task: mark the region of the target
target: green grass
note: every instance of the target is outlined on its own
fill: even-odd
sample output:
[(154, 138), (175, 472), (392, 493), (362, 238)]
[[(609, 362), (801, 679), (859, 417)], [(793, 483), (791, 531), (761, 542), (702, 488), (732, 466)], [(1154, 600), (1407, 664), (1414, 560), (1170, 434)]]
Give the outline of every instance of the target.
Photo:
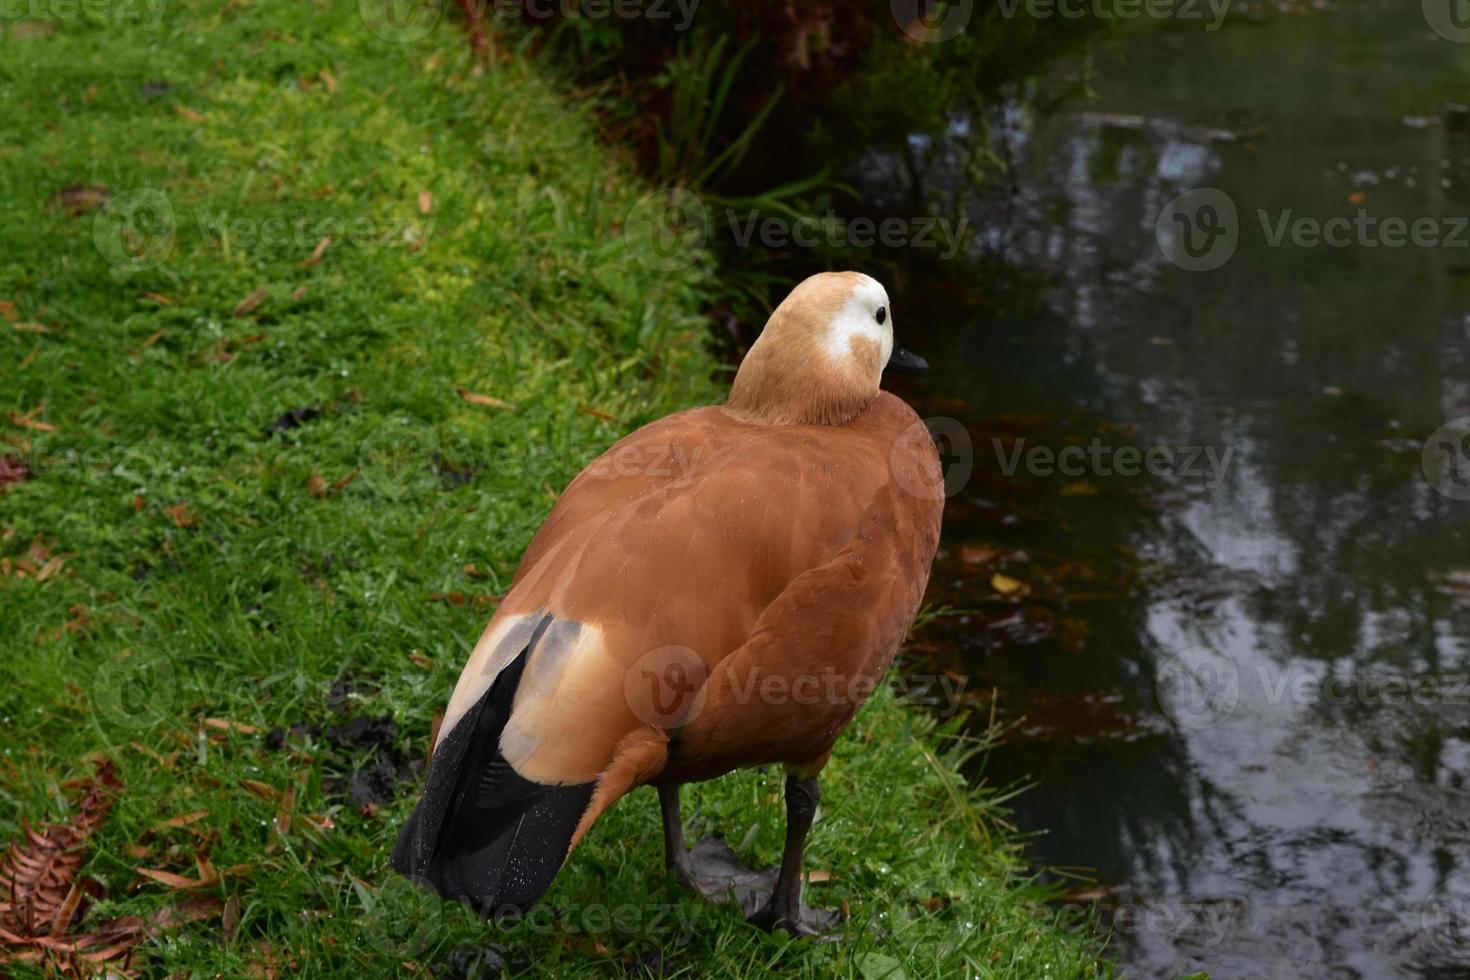
[[(387, 716), (398, 726), (385, 749), (400, 762), (424, 756), (431, 721), (557, 489), (620, 434), (678, 408), (719, 398), (699, 310), (710, 270), (652, 271), (630, 259), (616, 228), (643, 190), (596, 142), (587, 108), (560, 98), (524, 60), (473, 76), (462, 37), (449, 23), (414, 44), (388, 44), (363, 28), (355, 2), (296, 5), (169, 3), (156, 24), (69, 14), (51, 28), (0, 20), (0, 295), (26, 330), (0, 322), (0, 408), (31, 426), (0, 417), (0, 452), (28, 459), (34, 475), (0, 495), (0, 806), (0, 837), (68, 813), (66, 781), (87, 774), (98, 755), (116, 759), (126, 790), (92, 848), (87, 870), (108, 888), (85, 924), (124, 914), (152, 915), (180, 897), (135, 872), (143, 866), (194, 876), (196, 854), (229, 871), (206, 894), (239, 902), (239, 928), (227, 938), (217, 916), (158, 932), (137, 953), (151, 974), (244, 976), (268, 963), (309, 976), (382, 976), (466, 959), (464, 948), (493, 942), (531, 975), (833, 976), (1093, 976), (1096, 944), (1035, 901), (993, 798), (964, 788), (931, 721), (883, 694), (862, 714), (828, 770), (807, 864), (836, 877), (810, 890), (814, 903), (847, 905), (857, 926), (843, 944), (790, 943), (685, 895), (663, 875), (652, 791), (639, 791), (600, 823), (554, 886), (541, 916), (498, 930), (401, 883), (387, 871), (388, 848), (417, 791), (413, 780), (381, 808), (349, 806), (337, 782), (376, 760), (376, 750), (301, 735), (271, 749), (267, 730)], [(685, 793), (691, 834), (721, 833), (751, 861), (775, 861), (783, 827), (779, 773), (751, 771)], [(459, 398), (459, 387), (513, 404), (497, 408)], [(112, 203), (89, 211), (89, 194), (73, 187), (105, 188)], [(255, 784), (293, 792), (286, 807)], [(308, 261), (324, 234), (335, 237), (314, 265)], [(163, 821), (204, 811), (183, 828)]]

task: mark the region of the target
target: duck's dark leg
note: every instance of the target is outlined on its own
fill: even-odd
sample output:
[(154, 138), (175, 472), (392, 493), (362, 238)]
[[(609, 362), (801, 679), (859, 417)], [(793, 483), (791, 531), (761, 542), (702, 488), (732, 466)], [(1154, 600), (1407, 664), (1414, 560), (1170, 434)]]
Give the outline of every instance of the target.
[(657, 786), (658, 792), (664, 839), (665, 866), (683, 884), (692, 887), (689, 853), (685, 846), (683, 829), (680, 812), (679, 787), (676, 783)]
[(769, 901), (749, 918), (751, 922), (767, 929), (781, 927), (795, 935), (819, 935), (834, 923), (836, 915), (803, 907), (800, 901), (805, 840), (811, 827), (820, 797), (817, 778), (788, 775), (785, 786), (787, 825), (783, 855), (778, 876)]
[(810, 909), (800, 904), (802, 862), (804, 842), (813, 820), (819, 797), (816, 780), (788, 777), (786, 788), (788, 818), (785, 850), (780, 868), (758, 871), (747, 868), (724, 842), (712, 837), (703, 838), (692, 851), (685, 848), (677, 785), (658, 786), (665, 847), (665, 863), (678, 882), (711, 901), (735, 901), (751, 921), (768, 929), (780, 926), (797, 935), (813, 936), (829, 934), (842, 917), (837, 913)]

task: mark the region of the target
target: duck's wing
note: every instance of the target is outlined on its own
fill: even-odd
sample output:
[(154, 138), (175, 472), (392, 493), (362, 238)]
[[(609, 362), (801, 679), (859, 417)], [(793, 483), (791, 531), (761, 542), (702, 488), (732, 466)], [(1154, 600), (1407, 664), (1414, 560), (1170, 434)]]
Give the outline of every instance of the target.
[(939, 507), (922, 505), (891, 485), (879, 493), (864, 515), (861, 529), (834, 559), (795, 578), (763, 612), (746, 642), (718, 665), (705, 684), (686, 724), (676, 734), (665, 771), (678, 781), (706, 778), (752, 764), (779, 763), (804, 776), (822, 769), (834, 743), (859, 706), (883, 679), (921, 604), (939, 534)]

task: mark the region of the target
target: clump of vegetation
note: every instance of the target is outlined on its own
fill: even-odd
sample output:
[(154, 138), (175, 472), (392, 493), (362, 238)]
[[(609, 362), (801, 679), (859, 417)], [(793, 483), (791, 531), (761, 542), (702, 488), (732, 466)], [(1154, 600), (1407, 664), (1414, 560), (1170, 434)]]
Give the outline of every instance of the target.
[[(119, 789), (104, 820), (89, 820), (83, 877), (97, 884), (47, 939), (94, 935), (111, 923), (142, 923), (114, 971), (235, 976), (497, 975), (505, 963), (524, 975), (956, 976), (1093, 976), (1094, 943), (1037, 902), (992, 796), (966, 788), (955, 769), (963, 745), (884, 694), (863, 714), (831, 767), (810, 861), (831, 873), (813, 899), (851, 910), (852, 939), (824, 947), (786, 941), (682, 893), (662, 872), (652, 796), (630, 798), (593, 831), (537, 916), (513, 926), (487, 925), (390, 875), (386, 856), (414, 798), (434, 716), (558, 488), (622, 433), (673, 410), (720, 397), (701, 308), (713, 288), (706, 260), (668, 271), (639, 263), (618, 232), (646, 186), (597, 147), (592, 110), (551, 90), (535, 66), (512, 54), (477, 74), (461, 33), (447, 21), (413, 38), (362, 16), (368, 6), (346, 1), (289, 6), (170, 3), (149, 23), (90, 5), (46, 21), (6, 22), (0, 96), (12, 110), (0, 143), (0, 441), (0, 721), (0, 840), (22, 840), (23, 825), (68, 824), (68, 783), (104, 765)], [(751, 772), (707, 785), (687, 801), (694, 832), (719, 832), (749, 861), (774, 860), (781, 844), (780, 774)], [(0, 967), (10, 976), (38, 975), (45, 967), (22, 956)]]
[[(1028, 83), (1048, 62), (1082, 47), (1113, 23), (1108, 3), (1092, 16), (1061, 16), (1051, 6), (1019, 0), (877, 0), (796, 4), (778, 0), (735, 3), (627, 4), (622, 9), (577, 2), (540, 7), (498, 6), (486, 21), (503, 46), (534, 54), (597, 101), (600, 130), (613, 147), (625, 151), (651, 184), (703, 205), (702, 228), (722, 265), (715, 311), (739, 348), (752, 338), (791, 276), (857, 265), (888, 268), (898, 275), (917, 257), (845, 228), (854, 219), (875, 225), (887, 218), (947, 221), (931, 247), (954, 255), (965, 243), (955, 226), (964, 190), (945, 181), (986, 182), (1004, 166), (991, 147), (990, 125), (1005, 99), (1027, 98)], [(767, 220), (781, 229), (750, 247), (751, 233)], [(792, 229), (808, 243), (791, 247)]]
[[(604, 115), (619, 143), (635, 145), (657, 182), (735, 194), (759, 194), (787, 184), (796, 176), (823, 172), (839, 176), (869, 153), (905, 155), (912, 137), (952, 135), (958, 117), (976, 117), (1004, 91), (1036, 73), (1048, 61), (1086, 41), (1109, 23), (1105, 17), (1034, 17), (1024, 2), (951, 2), (874, 0), (797, 4), (779, 0), (755, 1), (699, 4), (689, 16), (679, 17), (671, 4), (666, 17), (589, 17), (578, 4), (562, 5), (557, 16), (521, 16), (536, 46), (563, 55), (580, 82), (617, 94), (604, 105)], [(749, 149), (739, 170), (709, 167), (719, 154), (736, 145)]]

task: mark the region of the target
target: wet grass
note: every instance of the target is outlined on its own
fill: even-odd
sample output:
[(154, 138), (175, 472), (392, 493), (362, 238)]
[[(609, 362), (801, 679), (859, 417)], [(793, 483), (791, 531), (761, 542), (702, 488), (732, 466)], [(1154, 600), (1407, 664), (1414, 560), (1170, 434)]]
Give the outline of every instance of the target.
[[(181, 897), (138, 867), (199, 879), (221, 913), (155, 933), (133, 955), (148, 975), (494, 975), (497, 956), (530, 976), (1093, 976), (1092, 945), (1035, 900), (993, 797), (965, 789), (955, 774), (962, 743), (937, 737), (932, 721), (883, 694), (861, 717), (828, 771), (807, 865), (833, 875), (809, 897), (851, 911), (852, 939), (833, 945), (794, 944), (684, 895), (663, 875), (652, 791), (638, 792), (599, 824), (530, 921), (490, 927), (401, 883), (387, 871), (388, 847), (415, 797), (431, 724), (528, 539), (570, 477), (622, 433), (676, 409), (719, 397), (699, 310), (709, 271), (655, 272), (632, 260), (615, 230), (643, 190), (593, 140), (586, 108), (559, 98), (519, 59), (473, 76), (461, 35), (448, 24), (411, 44), (388, 43), (364, 28), (354, 2), (289, 6), (173, 4), (141, 23), (110, 7), (48, 23), (0, 22), (0, 93), (10, 118), (0, 138), (0, 301), (0, 453), (29, 474), (0, 493), (0, 836), (68, 814), (68, 782), (110, 757), (127, 789), (93, 845), (87, 869), (107, 890), (81, 928), (124, 914), (154, 915)], [(779, 772), (749, 772), (686, 793), (690, 834), (721, 833), (750, 861), (775, 861), (783, 828)]]

